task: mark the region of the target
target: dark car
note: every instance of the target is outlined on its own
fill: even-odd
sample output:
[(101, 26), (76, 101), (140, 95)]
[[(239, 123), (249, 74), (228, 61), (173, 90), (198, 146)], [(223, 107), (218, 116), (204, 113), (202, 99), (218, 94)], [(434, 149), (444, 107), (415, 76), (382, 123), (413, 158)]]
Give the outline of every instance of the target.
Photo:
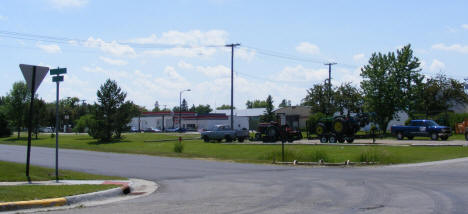
[(447, 140), (452, 134), (450, 127), (438, 125), (435, 121), (431, 120), (411, 120), (409, 126), (391, 126), (391, 133), (396, 136), (398, 140), (402, 140), (405, 136), (406, 137), (411, 140), (416, 136), (430, 137), (432, 140), (436, 140), (440, 137), (443, 140)]
[(166, 132), (186, 132), (186, 129), (185, 128), (181, 128), (177, 127), (177, 128), (166, 129)]

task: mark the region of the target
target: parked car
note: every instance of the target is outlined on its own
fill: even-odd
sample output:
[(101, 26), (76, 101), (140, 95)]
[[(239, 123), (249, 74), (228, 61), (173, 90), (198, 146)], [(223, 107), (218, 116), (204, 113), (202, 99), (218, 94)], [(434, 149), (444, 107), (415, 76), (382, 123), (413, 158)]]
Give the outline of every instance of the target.
[(53, 133), (54, 131), (55, 130), (51, 127), (41, 127), (40, 129), (39, 127), (39, 132), (48, 133)]
[(131, 127), (130, 130), (130, 132), (138, 132), (139, 130), (139, 129), (135, 127)]
[(447, 140), (452, 134), (451, 129), (446, 126), (441, 126), (432, 120), (411, 120), (409, 126), (391, 126), (391, 133), (396, 136), (398, 140), (402, 140), (405, 136), (406, 137), (411, 140), (416, 136), (430, 137), (432, 140), (436, 140), (440, 137), (443, 140)]
[(166, 129), (166, 132), (186, 132), (186, 129), (185, 128), (181, 128), (177, 127), (178, 128), (174, 128)]
[(152, 133), (161, 132), (161, 130), (156, 128), (148, 128), (144, 130), (144, 132), (148, 132)]
[(216, 125), (213, 129), (213, 130), (204, 131), (201, 133), (201, 137), (205, 142), (209, 142), (211, 140), (215, 140), (220, 141), (224, 139), (227, 141), (225, 142), (231, 142), (237, 140), (240, 142), (242, 142), (249, 137), (249, 131), (245, 129), (241, 130), (235, 130), (231, 129), (231, 127), (227, 125)]

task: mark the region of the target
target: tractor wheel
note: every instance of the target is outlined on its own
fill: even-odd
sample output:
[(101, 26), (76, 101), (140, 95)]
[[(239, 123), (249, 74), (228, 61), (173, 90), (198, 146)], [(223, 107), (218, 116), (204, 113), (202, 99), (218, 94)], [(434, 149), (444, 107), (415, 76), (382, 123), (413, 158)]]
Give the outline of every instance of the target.
[(354, 139), (353, 137), (346, 137), (347, 144), (348, 143), (353, 143)]
[(320, 138), (320, 142), (323, 143), (327, 143), (328, 141), (328, 140), (327, 136), (321, 136)]
[(339, 137), (338, 140), (339, 143), (344, 143), (345, 141), (346, 140), (342, 137)]
[(322, 135), (327, 131), (326, 128), (325, 124), (321, 123), (319, 123), (316, 125), (315, 132), (316, 134), (320, 136), (321, 135)]
[(272, 142), (275, 142), (277, 138), (277, 130), (273, 127), (269, 127), (267, 131), (267, 135), (268, 139)]
[(332, 128), (333, 126), (333, 131), (338, 134), (341, 134), (345, 132), (345, 122), (343, 118), (336, 118), (334, 122), (333, 123)]
[(337, 141), (337, 137), (335, 135), (331, 135), (329, 138), (329, 142), (332, 143), (336, 143)]

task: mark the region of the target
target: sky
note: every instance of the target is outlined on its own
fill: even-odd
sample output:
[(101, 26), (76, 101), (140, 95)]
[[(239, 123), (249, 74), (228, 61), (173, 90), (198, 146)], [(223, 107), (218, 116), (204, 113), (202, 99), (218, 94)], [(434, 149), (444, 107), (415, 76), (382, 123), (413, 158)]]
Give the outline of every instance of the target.
[[(284, 99), (291, 100), (293, 105), (298, 105), (307, 93), (307, 89), (328, 78), (328, 67), (323, 63), (336, 62), (332, 69), (332, 84), (336, 86), (345, 82), (358, 86), (361, 80), (360, 68), (367, 63), (372, 53), (394, 51), (410, 43), (416, 57), (420, 58), (423, 75), (432, 76), (441, 73), (461, 81), (468, 77), (468, 1), (375, 1), (369, 0), (333, 1), (217, 0), (196, 1), (174, 0), (169, 1), (141, 0), (130, 1), (120, 0), (2, 0), (0, 4), (0, 95), (5, 96), (11, 89), (13, 83), (24, 80), (18, 64), (42, 65), (52, 68), (63, 67), (69, 70), (60, 86), (60, 98), (75, 96), (88, 103), (97, 102), (96, 92), (107, 79), (115, 80), (127, 94), (127, 99), (152, 110), (156, 101), (163, 107), (179, 106), (180, 90), (192, 89), (181, 94), (189, 105), (209, 104), (212, 108), (225, 104), (230, 104), (230, 87), (231, 49), (226, 44), (241, 43), (234, 51), (234, 107), (243, 109), (247, 100), (264, 99), (271, 94), (275, 107)], [(49, 102), (55, 101), (55, 84), (48, 75), (38, 89), (39, 97)]]

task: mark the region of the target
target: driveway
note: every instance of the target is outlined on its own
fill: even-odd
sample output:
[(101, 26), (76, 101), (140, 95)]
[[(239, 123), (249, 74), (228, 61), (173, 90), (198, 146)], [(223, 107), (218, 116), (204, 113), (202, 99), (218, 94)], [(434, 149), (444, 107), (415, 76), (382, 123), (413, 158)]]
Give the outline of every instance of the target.
[[(51, 212), (54, 213), (182, 213), (359, 213), (465, 213), (468, 208), (468, 159), (427, 164), (380, 167), (328, 168), (321, 167), (315, 168), (247, 164), (161, 157), (94, 152), (62, 149), (60, 153), (61, 168), (87, 172), (147, 179), (157, 182), (160, 186), (157, 192), (147, 197), (100, 206)], [(19, 146), (0, 145), (0, 160), (24, 162), (27, 147)], [(32, 164), (53, 167), (54, 161), (54, 149), (32, 147)]]

